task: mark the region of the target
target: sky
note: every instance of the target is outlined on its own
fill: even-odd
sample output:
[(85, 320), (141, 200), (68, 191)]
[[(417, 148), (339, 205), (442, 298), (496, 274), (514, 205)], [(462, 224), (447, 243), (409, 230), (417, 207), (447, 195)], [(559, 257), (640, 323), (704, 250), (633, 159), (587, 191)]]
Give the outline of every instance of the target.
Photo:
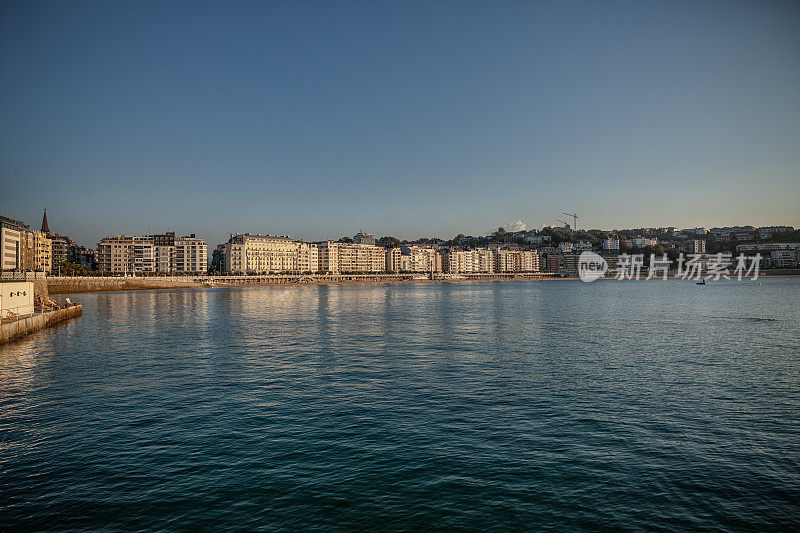
[(199, 2), (48, 2), (28, 1), (0, 3), (0, 213), (38, 227), (46, 206), (51, 229), (90, 247), (108, 234), (197, 233), (214, 246), (234, 233), (286, 234), (306, 240), (335, 239), (361, 231), (404, 238), (486, 234), (507, 223), (532, 228), (558, 224), (565, 211), (578, 213), (578, 228), (682, 227), (734, 225), (800, 225), (800, 1), (595, 1)]

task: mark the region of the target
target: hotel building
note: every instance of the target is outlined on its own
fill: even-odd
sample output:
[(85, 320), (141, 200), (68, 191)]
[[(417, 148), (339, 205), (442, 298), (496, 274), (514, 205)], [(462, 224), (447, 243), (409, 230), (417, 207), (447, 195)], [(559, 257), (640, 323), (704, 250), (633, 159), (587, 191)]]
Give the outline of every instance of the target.
[(279, 236), (238, 234), (231, 236), (229, 240), (220, 251), (221, 262), (224, 266), (223, 270), (228, 273), (272, 273), (295, 272), (315, 272), (320, 270), (317, 245), (296, 241), (287, 236)]

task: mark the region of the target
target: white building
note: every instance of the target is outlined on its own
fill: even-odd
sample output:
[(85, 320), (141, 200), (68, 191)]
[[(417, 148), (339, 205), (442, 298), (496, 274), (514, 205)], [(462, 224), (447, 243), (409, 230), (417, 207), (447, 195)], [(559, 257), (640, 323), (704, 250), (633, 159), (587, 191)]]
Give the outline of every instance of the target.
[(800, 257), (800, 250), (795, 249), (791, 250), (775, 250), (770, 253), (770, 257), (772, 265), (777, 268), (798, 268), (798, 260)]
[(702, 254), (706, 253), (706, 241), (697, 239), (685, 241), (679, 245), (679, 249), (684, 252), (688, 254)]
[(618, 252), (620, 248), (620, 244), (619, 239), (615, 238), (610, 238), (602, 241), (602, 249), (605, 251)]
[(571, 242), (562, 242), (560, 243), (559, 244), (558, 249), (560, 253), (568, 253), (572, 251), (574, 247), (573, 243)]
[(659, 243), (657, 238), (645, 238), (640, 236), (635, 238), (630, 241), (633, 246), (638, 248), (642, 248), (655, 246)]
[(34, 283), (30, 281), (0, 281), (0, 319), (31, 314), (34, 312)]
[(390, 272), (436, 272), (441, 270), (441, 263), (435, 248), (430, 246), (425, 246), (411, 245), (393, 248), (386, 250), (386, 270)]
[(790, 226), (767, 226), (765, 227), (759, 227), (758, 230), (759, 237), (763, 239), (772, 237), (774, 234), (778, 233), (794, 231), (794, 228)]
[(4, 271), (23, 270), (23, 263), (24, 233), (30, 231), (30, 227), (21, 222), (5, 217), (0, 216), (0, 271)]
[(224, 272), (229, 273), (298, 273), (310, 271), (315, 272), (319, 270), (317, 246), (294, 240), (287, 236), (279, 236), (243, 234), (231, 235), (229, 240), (224, 246)]
[(207, 244), (192, 233), (191, 235), (174, 239), (174, 244), (154, 244), (154, 236), (138, 236), (122, 235), (105, 237), (99, 242), (96, 257), (99, 271), (115, 273), (159, 273), (172, 274), (187, 273), (203, 273), (207, 271)]
[(205, 242), (194, 234), (175, 239), (174, 262), (174, 273), (204, 273), (208, 270), (207, 251), (207, 246)]
[(320, 271), (335, 273), (372, 273), (385, 271), (386, 265), (385, 248), (367, 244), (328, 241), (318, 245)]

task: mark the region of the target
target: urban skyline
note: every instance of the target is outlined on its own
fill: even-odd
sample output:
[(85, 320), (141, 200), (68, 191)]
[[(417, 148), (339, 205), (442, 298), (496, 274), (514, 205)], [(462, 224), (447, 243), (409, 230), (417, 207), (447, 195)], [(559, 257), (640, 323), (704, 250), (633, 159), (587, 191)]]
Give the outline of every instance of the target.
[[(411, 272), (478, 273), (483, 274), (525, 272), (576, 273), (579, 254), (586, 251), (601, 251), (608, 254), (639, 250), (662, 254), (682, 252), (707, 256), (724, 253), (769, 251), (771, 264), (795, 268), (799, 261), (800, 237), (792, 226), (761, 226), (630, 228), (610, 231), (573, 229), (566, 220), (558, 219), (563, 225), (527, 231), (521, 220), (509, 225), (509, 232), (502, 227), (487, 235), (471, 236), (460, 234), (451, 239), (421, 238), (410, 241), (358, 231), (352, 238), (308, 242), (285, 235), (250, 233), (230, 234), (227, 242), (213, 246), (200, 236), (175, 232), (108, 235), (99, 240), (96, 250), (82, 246), (66, 235), (52, 231), (45, 209), (40, 228), (0, 215), (0, 269), (6, 271), (35, 271), (60, 275), (65, 270), (113, 274), (148, 273), (159, 275), (216, 273), (380, 273)], [(576, 224), (579, 217), (565, 212)]]
[[(390, 231), (384, 232), (376, 231), (368, 224), (358, 225), (340, 234), (316, 230), (312, 235), (321, 237), (311, 239), (296, 231), (272, 231), (268, 228), (241, 228), (229, 231), (209, 230), (205, 232), (198, 229), (207, 226), (201, 223), (192, 224), (188, 221), (177, 225), (157, 226), (145, 225), (144, 229), (136, 230), (141, 224), (126, 228), (113, 221), (105, 221), (98, 223), (99, 227), (108, 228), (101, 231), (92, 231), (88, 238), (82, 238), (79, 230), (84, 224), (78, 224), (76, 228), (64, 226), (56, 217), (60, 214), (58, 209), (54, 215), (51, 211), (50, 218), (55, 233), (67, 235), (79, 245), (94, 249), (101, 238), (121, 235), (130, 236), (139, 236), (170, 232), (180, 236), (192, 233), (202, 236), (209, 244), (225, 242), (230, 235), (242, 234), (287, 235), (300, 241), (311, 242), (321, 242), (350, 237), (360, 230), (378, 236), (393, 237), (402, 241), (411, 242), (421, 239), (439, 239), (447, 241), (458, 235), (477, 236), (489, 235), (502, 226), (508, 232), (539, 230), (548, 227), (554, 228), (563, 226), (566, 214), (553, 212), (553, 223), (544, 223), (536, 226), (525, 223), (521, 219), (474, 231), (457, 231), (451, 235), (432, 232), (428, 234), (408, 235)], [(579, 216), (577, 229), (583, 231), (601, 231), (610, 233), (648, 228), (674, 228), (679, 229), (750, 226), (755, 228), (781, 226), (800, 227), (800, 223), (797, 224), (781, 220), (773, 224), (754, 224), (752, 220), (739, 224), (729, 222), (720, 225), (682, 224), (646, 225), (642, 224), (628, 226), (604, 227), (586, 227), (582, 225), (583, 216)], [(14, 215), (20, 210), (0, 210), (0, 215), (23, 222), (34, 229), (39, 229), (39, 223), (31, 223), (31, 220), (41, 220), (42, 214), (41, 210), (32, 218), (26, 218)], [(567, 222), (572, 226), (572, 220), (568, 218)], [(109, 228), (121, 228), (115, 231)], [(279, 227), (287, 227), (285, 223)]]
[(127, 5), (89, 3), (7, 4), (0, 20), (0, 75), (13, 82), (0, 86), (0, 211), (23, 220), (36, 220), (43, 205), (80, 242), (96, 242), (100, 226), (110, 233), (179, 230), (181, 225), (218, 242), (229, 232), (266, 230), (314, 241), (363, 229), (404, 238), (480, 233), (520, 218), (531, 227), (553, 224), (561, 211), (578, 212), (590, 227), (668, 226), (682, 221), (688, 226), (800, 224), (800, 129), (800, 37), (796, 31), (800, 12), (797, 3), (735, 3), (713, 1), (694, 6), (578, 3), (579, 9), (558, 3), (454, 6), (447, 3), (404, 3), (403, 8), (365, 3), (297, 5), (245, 2), (239, 11), (221, 5), (174, 2), (168, 7), (145, 2)]

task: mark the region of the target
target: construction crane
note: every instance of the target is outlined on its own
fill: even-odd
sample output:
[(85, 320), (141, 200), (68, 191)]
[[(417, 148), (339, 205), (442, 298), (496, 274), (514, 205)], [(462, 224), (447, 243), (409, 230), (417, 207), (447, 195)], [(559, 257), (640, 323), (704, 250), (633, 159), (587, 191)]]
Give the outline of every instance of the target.
[(563, 223), (566, 229), (570, 229), (570, 226), (568, 222), (558, 219), (557, 220), (557, 221)]
[(573, 229), (576, 230), (577, 230), (577, 221), (578, 217), (576, 213), (572, 213), (572, 214), (564, 212), (562, 214), (573, 217), (573, 221), (574, 221), (573, 225)]

